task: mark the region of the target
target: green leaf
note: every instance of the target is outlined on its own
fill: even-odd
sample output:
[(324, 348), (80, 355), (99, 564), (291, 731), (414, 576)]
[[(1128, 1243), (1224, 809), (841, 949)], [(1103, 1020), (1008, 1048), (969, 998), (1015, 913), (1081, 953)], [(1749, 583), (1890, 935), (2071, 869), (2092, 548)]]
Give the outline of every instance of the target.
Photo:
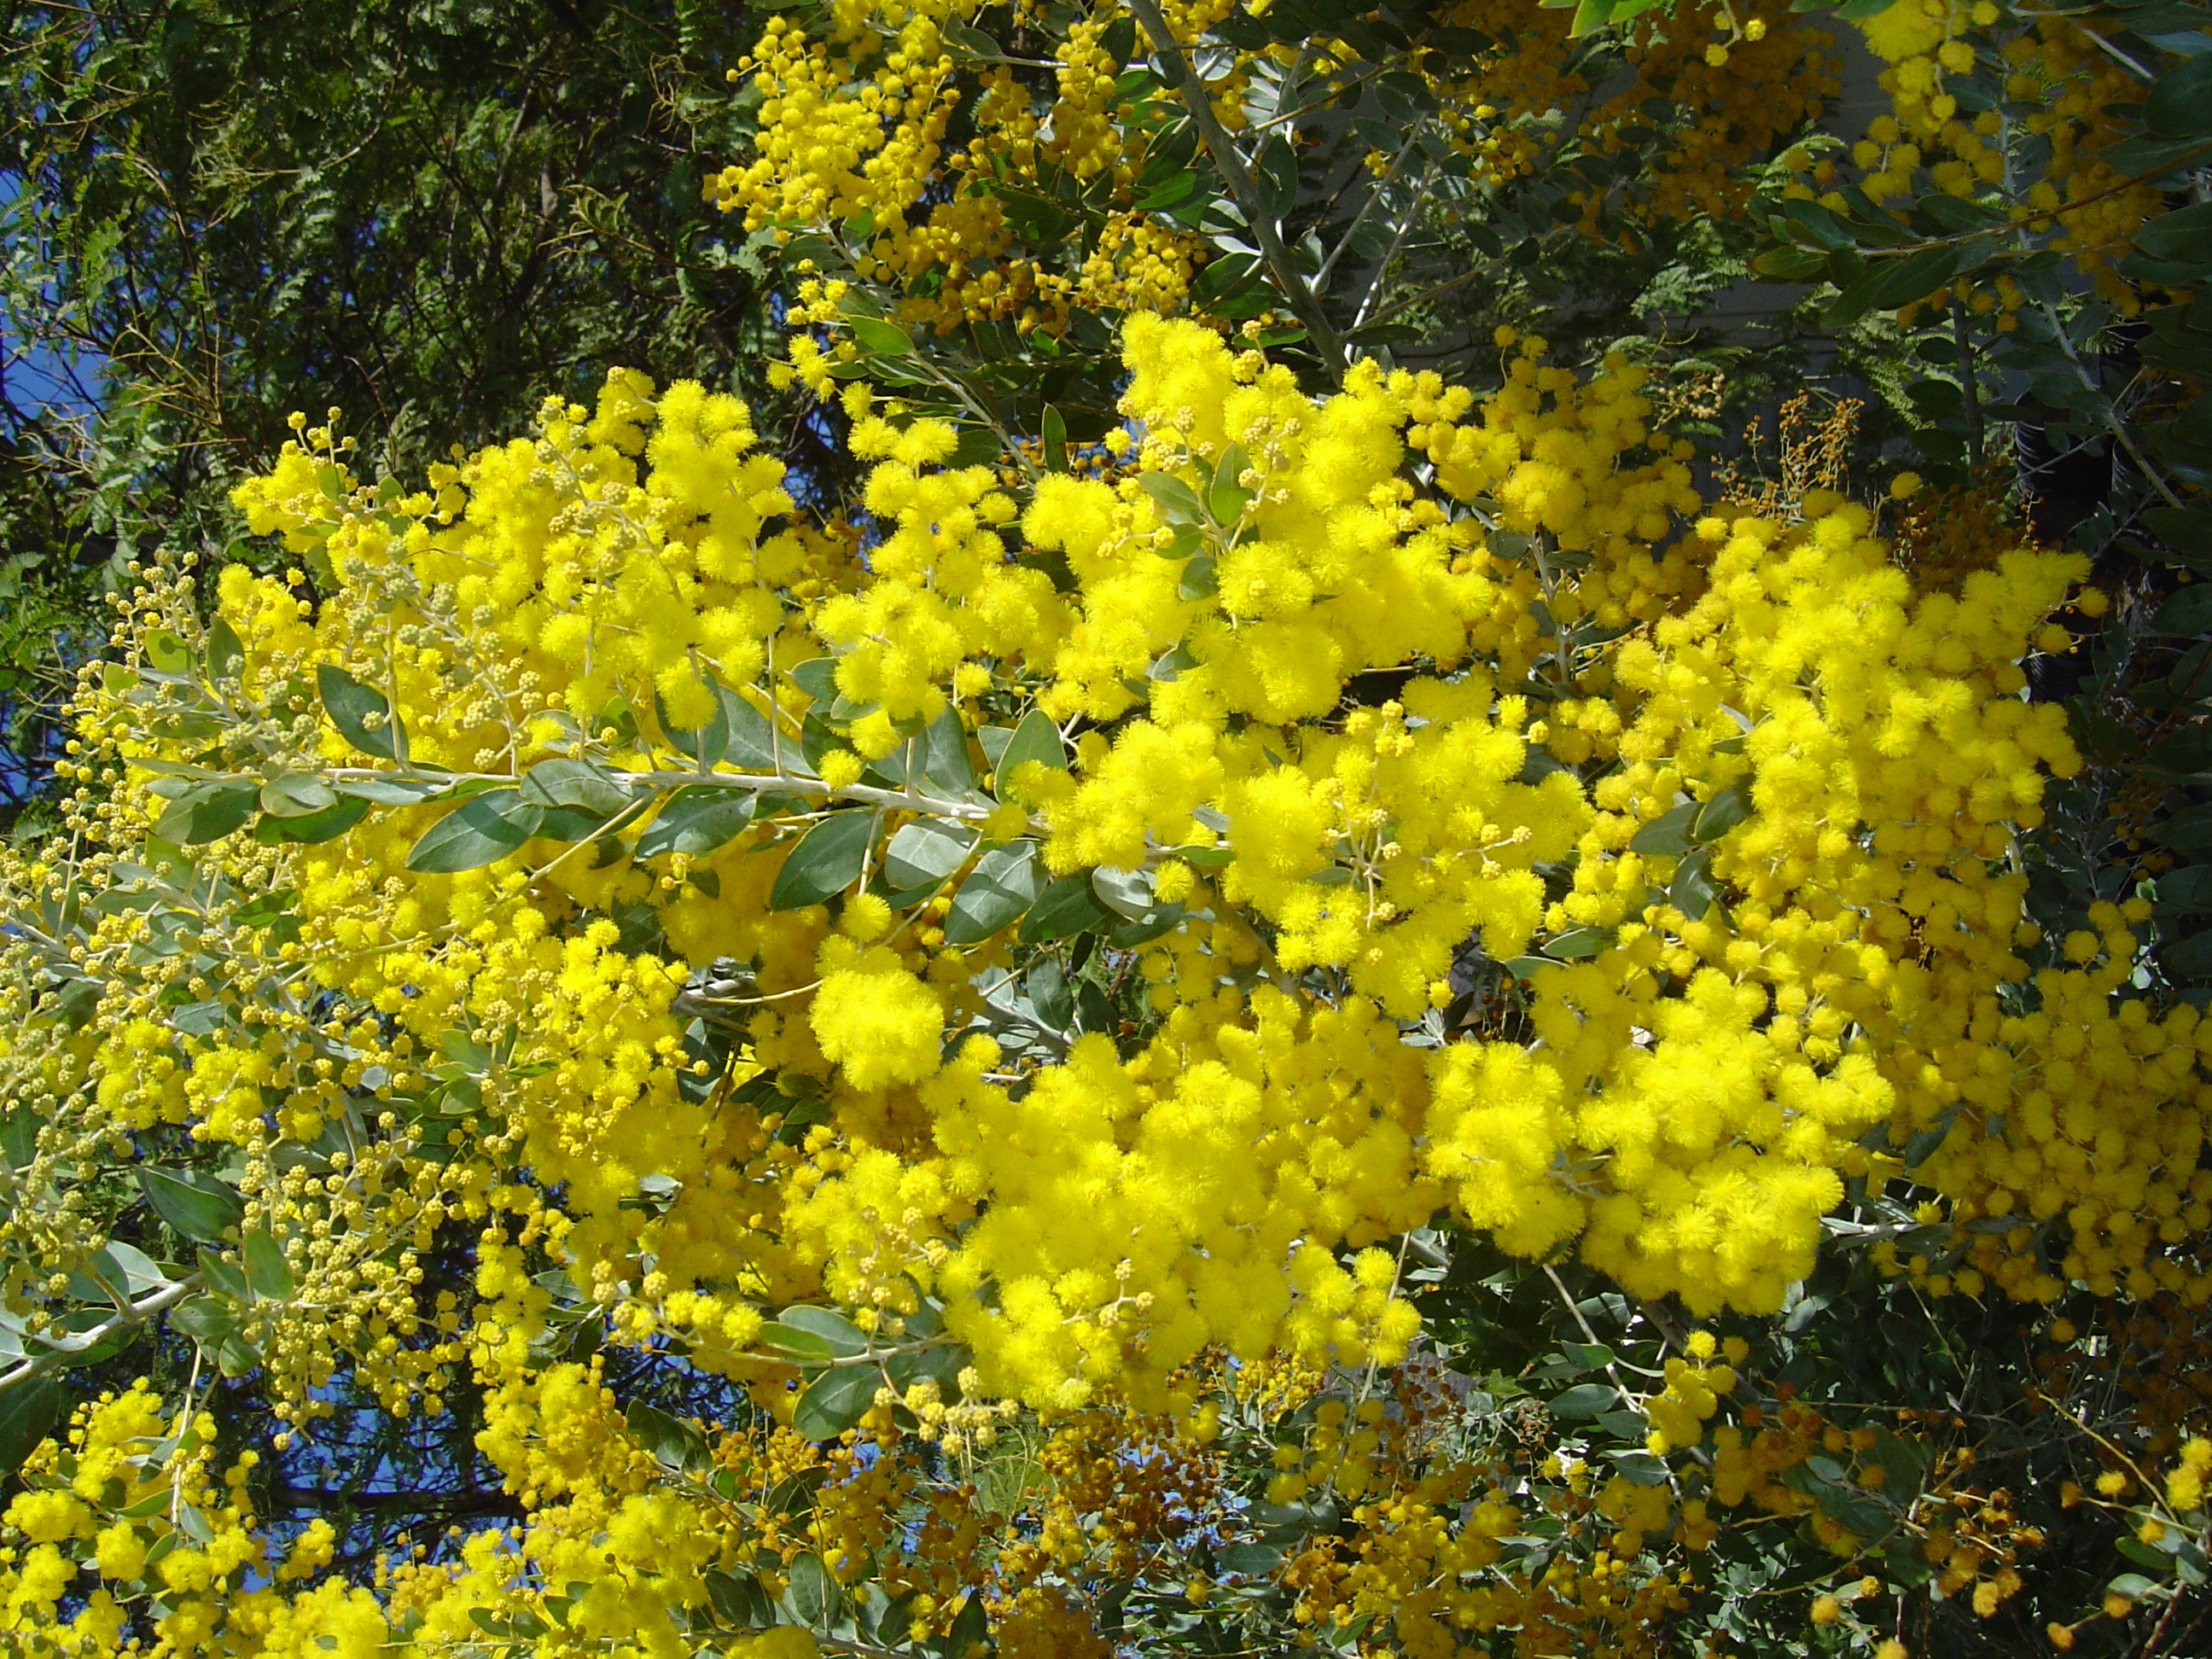
[(1278, 221), (1288, 216), (1297, 206), (1300, 191), (1299, 170), (1296, 151), (1285, 135), (1278, 132), (1261, 147), (1255, 173), (1255, 181), (1259, 186), (1263, 212)]
[(58, 1414), (63, 1395), (58, 1379), (50, 1374), (33, 1378), (0, 1393), (0, 1474), (12, 1475), (33, 1449), (52, 1433)]
[(787, 1571), (787, 1598), (792, 1612), (800, 1623), (811, 1626), (821, 1623), (827, 1616), (836, 1595), (836, 1583), (818, 1555), (810, 1551), (801, 1553), (790, 1562)]
[(1681, 859), (1668, 887), (1668, 901), (1692, 921), (1701, 920), (1716, 900), (1717, 891), (1710, 873), (1711, 848), (1701, 845)]
[(945, 1659), (967, 1659), (976, 1646), (988, 1640), (988, 1618), (980, 1593), (971, 1591), (953, 1621), (945, 1639)]
[(331, 780), (331, 787), (339, 794), (382, 805), (416, 805), (429, 799), (453, 787), (450, 782), (440, 780), (405, 777), (393, 774), (360, 778)]
[(519, 785), (522, 800), (544, 808), (581, 808), (605, 819), (629, 806), (635, 799), (629, 791), (599, 767), (580, 758), (556, 757), (544, 760), (531, 767)]
[(264, 1229), (257, 1228), (246, 1233), (242, 1241), (246, 1277), (253, 1294), (261, 1299), (281, 1300), (291, 1293), (294, 1279), (281, 1244)]
[(1751, 813), (1751, 802), (1747, 782), (1740, 779), (1715, 793), (1698, 810), (1692, 833), (1692, 839), (1700, 843), (1712, 842), (1745, 821)]
[(2199, 979), (2212, 977), (2212, 932), (2204, 932), (2160, 946), (2157, 953), (2160, 964), (2170, 976), (2178, 979)]
[(1750, 260), (1750, 266), (1754, 274), (1778, 281), (1802, 283), (1816, 280), (1828, 267), (1826, 255), (1791, 246), (1765, 249)]
[(1151, 913), (1155, 902), (1151, 877), (1144, 871), (1100, 866), (1091, 872), (1091, 885), (1095, 895), (1108, 909), (1128, 920), (1140, 920)]
[(203, 1247), (196, 1251), (198, 1264), (204, 1280), (215, 1290), (239, 1303), (250, 1302), (252, 1292), (240, 1263), (228, 1259), (219, 1252)]
[(1618, 1398), (1618, 1392), (1611, 1384), (1592, 1382), (1576, 1385), (1552, 1400), (1549, 1407), (1556, 1416), (1572, 1420), (1588, 1419), (1613, 1407)]
[(748, 826), (754, 815), (758, 798), (755, 793), (698, 784), (678, 790), (664, 803), (636, 843), (636, 856), (647, 859), (673, 852), (696, 858), (724, 846)]
[(453, 873), (483, 866), (516, 852), (538, 832), (544, 810), (524, 800), (516, 788), (504, 787), (471, 798), (433, 823), (415, 843), (405, 860), (408, 870), (426, 873)]
[(849, 1366), (826, 1370), (810, 1383), (793, 1407), (792, 1424), (793, 1431), (810, 1441), (832, 1440), (853, 1427), (871, 1407), (882, 1380), (878, 1371), (867, 1366)]
[(770, 890), (770, 910), (792, 909), (822, 902), (849, 887), (860, 878), (873, 834), (876, 816), (872, 811), (860, 809), (833, 812), (813, 825), (787, 854)]
[(750, 1573), (734, 1574), (711, 1568), (704, 1576), (709, 1601), (717, 1616), (728, 1625), (739, 1629), (762, 1629), (774, 1623), (774, 1607), (756, 1577)]
[(1613, 0), (1579, 0), (1569, 32), (1571, 38), (1579, 38), (1605, 26), (1610, 21)]
[(641, 1399), (633, 1399), (625, 1408), (624, 1421), (632, 1439), (664, 1467), (681, 1472), (702, 1468), (711, 1460), (706, 1438), (696, 1425), (661, 1411)]
[(1241, 1543), (1223, 1547), (1215, 1553), (1215, 1565), (1221, 1574), (1237, 1577), (1261, 1577), (1272, 1575), (1284, 1560), (1284, 1551), (1273, 1546), (1254, 1543)]
[(1064, 417), (1054, 405), (1048, 403), (1043, 409), (1041, 435), (1046, 467), (1049, 471), (1065, 473), (1069, 470), (1066, 449), (1066, 434)]
[(244, 663), (245, 654), (243, 645), (235, 631), (227, 621), (219, 617), (210, 625), (204, 642), (207, 672), (210, 681), (220, 683), (236, 680)]
[(327, 664), (318, 666), (317, 679), (322, 703), (332, 723), (355, 748), (371, 755), (404, 763), (405, 749), (404, 727), (392, 714), (386, 695), (362, 684), (340, 668)]
[(1948, 245), (1923, 249), (1900, 260), (1877, 260), (1832, 304), (1824, 320), (1829, 327), (1841, 327), (1875, 310), (1893, 310), (1923, 298), (1948, 282), (1975, 255), (1966, 246)]
[(1688, 852), (1692, 845), (1691, 829), (1701, 808), (1701, 803), (1689, 802), (1676, 806), (1640, 828), (1630, 841), (1630, 849), (1641, 854), (1678, 857)]
[(987, 851), (955, 894), (944, 923), (945, 942), (954, 945), (977, 943), (1011, 926), (1037, 901), (1045, 879), (1036, 841), (1024, 838)]
[(789, 670), (789, 677), (814, 702), (826, 708), (839, 696), (836, 684), (836, 659), (831, 655), (806, 659)]
[(2175, 417), (2172, 428), (2173, 434), (2185, 442), (2202, 447), (2212, 447), (2212, 393), (2208, 393), (2195, 399)]
[(2156, 878), (2154, 891), (2157, 903), (2187, 911), (2212, 911), (2212, 865), (2195, 865), (2172, 871)]
[(1000, 799), (1004, 799), (1008, 785), (1022, 765), (1033, 762), (1065, 772), (1068, 766), (1066, 753), (1054, 722), (1041, 710), (1032, 709), (1022, 718), (999, 757), (994, 769), (994, 784)]
[(1024, 918), (1018, 933), (1019, 943), (1027, 945), (1068, 939), (1108, 922), (1110, 915), (1096, 898), (1089, 873), (1079, 871), (1060, 878), (1048, 885)]
[(935, 887), (967, 860), (978, 838), (974, 829), (953, 821), (930, 817), (917, 819), (901, 827), (891, 838), (885, 850), (883, 866), (885, 881), (894, 891), (903, 894)]
[(2129, 1534), (2114, 1540), (2114, 1547), (2129, 1559), (2162, 1573), (2169, 1570), (2172, 1565), (2171, 1558), (2154, 1547), (2144, 1543), (2138, 1538)]
[(154, 630), (146, 635), (143, 647), (147, 664), (155, 673), (173, 679), (189, 678), (194, 668), (194, 657), (173, 631), (164, 629)]
[(1200, 502), (1191, 487), (1181, 479), (1158, 472), (1146, 472), (1139, 477), (1139, 484), (1162, 509), (1170, 523), (1187, 523), (1197, 521), (1200, 516)]
[(198, 845), (221, 838), (240, 829), (259, 807), (261, 789), (251, 781), (224, 780), (195, 785), (171, 800), (156, 821), (153, 832), (158, 838), (182, 846)]
[(2148, 832), (2151, 839), (2177, 850), (2195, 851), (2212, 847), (2212, 804), (2203, 804), (2185, 810), (2152, 826)]
[(2199, 54), (2188, 58), (2163, 75), (2152, 89), (2142, 107), (2142, 123), (2153, 132), (2172, 139), (2212, 136), (2212, 54)]
[(963, 803), (978, 800), (972, 761), (968, 750), (966, 730), (954, 710), (949, 708), (929, 724), (921, 738), (922, 781), (945, 797)]
[(1899, 1155), (1907, 1173), (1917, 1169), (1939, 1149), (1948, 1137), (1956, 1121), (1955, 1108), (1941, 1112), (1936, 1120), (1908, 1137)]
[(2159, 607), (2149, 624), (2153, 630), (2163, 634), (2192, 637), (2212, 630), (2212, 580), (2185, 586), (2167, 598)]
[(1042, 1024), (1052, 1032), (1064, 1032), (1074, 1019), (1074, 997), (1059, 963), (1048, 956), (1036, 963), (1024, 978), (1024, 991)]
[(2114, 1577), (2107, 1585), (2109, 1592), (2124, 1596), (2131, 1601), (2140, 1601), (2157, 1594), (2161, 1586), (2158, 1582), (2139, 1573), (2124, 1573)]
[(2146, 222), (2134, 234), (2135, 246), (2156, 260), (2212, 267), (2212, 203), (2203, 203), (2164, 214)]
[(142, 1250), (121, 1239), (110, 1239), (94, 1259), (112, 1282), (124, 1285), (134, 1297), (170, 1282), (168, 1274)]
[(301, 817), (264, 817), (254, 825), (253, 839), (263, 844), (311, 844), (326, 842), (349, 831), (366, 816), (370, 802), (356, 795), (335, 798), (329, 806)]
[[(224, 1296), (204, 1293), (179, 1304), (169, 1314), (169, 1325), (211, 1354), (240, 1328), (239, 1310)], [(241, 1293), (238, 1300), (247, 1299)]]
[(139, 1184), (153, 1210), (169, 1225), (185, 1237), (206, 1243), (220, 1243), (227, 1229), (235, 1226), (243, 1213), (243, 1205), (235, 1191), (210, 1173), (196, 1170), (172, 1170), (153, 1165), (140, 1165), (137, 1171)]
[(291, 818), (304, 817), (326, 810), (337, 803), (338, 797), (321, 779), (304, 775), (284, 775), (269, 780), (261, 786), (258, 799), (262, 811), (273, 816)]
[(717, 683), (715, 689), (722, 706), (722, 718), (726, 732), (720, 759), (745, 770), (775, 771), (781, 748), (772, 732), (768, 719), (735, 689)]
[(1250, 465), (1249, 458), (1237, 443), (1229, 442), (1217, 460), (1212, 481), (1207, 489), (1206, 508), (1214, 523), (1225, 528), (1236, 526), (1249, 506), (1253, 495), (1238, 482)]
[(1545, 955), (1558, 959), (1576, 959), (1594, 956), (1611, 942), (1612, 935), (1609, 930), (1593, 927), (1577, 927), (1561, 933), (1545, 943), (1541, 948)]
[(854, 337), (865, 351), (875, 356), (906, 356), (913, 351), (913, 340), (902, 329), (887, 320), (862, 317), (848, 319)]
[(863, 1353), (868, 1346), (866, 1336), (846, 1317), (832, 1310), (802, 1304), (785, 1310), (779, 1318), (782, 1325), (817, 1335), (836, 1355), (848, 1356)]
[(781, 1358), (811, 1365), (823, 1364), (835, 1356), (827, 1340), (817, 1333), (779, 1322), (768, 1322), (762, 1326), (757, 1339), (760, 1344)]

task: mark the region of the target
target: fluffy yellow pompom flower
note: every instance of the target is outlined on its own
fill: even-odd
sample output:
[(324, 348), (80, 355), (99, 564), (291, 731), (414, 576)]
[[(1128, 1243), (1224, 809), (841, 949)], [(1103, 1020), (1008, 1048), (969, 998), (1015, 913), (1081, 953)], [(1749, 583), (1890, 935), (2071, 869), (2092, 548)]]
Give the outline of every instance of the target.
[(832, 939), (823, 947), (823, 977), (810, 1011), (809, 1020), (824, 1055), (839, 1066), (854, 1087), (866, 1091), (921, 1081), (937, 1070), (945, 1012), (936, 994), (909, 973), (895, 951), (879, 945), (861, 952), (849, 941)]

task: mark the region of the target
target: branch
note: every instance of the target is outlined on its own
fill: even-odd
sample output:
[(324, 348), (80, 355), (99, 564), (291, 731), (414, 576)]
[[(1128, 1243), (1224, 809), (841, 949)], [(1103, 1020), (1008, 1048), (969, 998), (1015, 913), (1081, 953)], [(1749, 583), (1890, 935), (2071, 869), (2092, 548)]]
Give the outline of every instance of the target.
[(28, 1358), (0, 1376), (0, 1394), (66, 1364), (71, 1358), (112, 1336), (143, 1324), (169, 1307), (200, 1290), (201, 1276), (197, 1271), (153, 1292), (139, 1302), (126, 1304), (116, 1316), (89, 1330), (57, 1338), (33, 1334), (29, 1339), (43, 1345), (48, 1352)]
[(1164, 76), (1179, 94), (1259, 244), (1263, 259), (1291, 307), (1334, 371), (1340, 376), (1350, 365), (1345, 343), (1320, 303), (1319, 297), (1292, 262), (1273, 217), (1264, 211), (1253, 174), (1214, 112), (1204, 86), (1171, 33), (1156, 0), (1129, 0), (1130, 9), (1148, 37)]
[[(898, 789), (857, 783), (837, 789), (818, 777), (801, 776), (781, 770), (772, 773), (707, 772), (684, 770), (610, 771), (604, 775), (618, 785), (656, 791), (715, 785), (739, 792), (788, 793), (807, 798), (844, 799), (885, 808), (912, 811), (971, 821), (986, 820), (996, 809), (992, 805), (951, 800), (927, 794), (909, 787)], [(479, 772), (439, 774), (436, 781), (454, 785), (474, 782), (513, 786), (522, 782), (522, 774)], [(338, 782), (368, 781), (417, 775), (372, 768), (336, 768), (323, 775)]]

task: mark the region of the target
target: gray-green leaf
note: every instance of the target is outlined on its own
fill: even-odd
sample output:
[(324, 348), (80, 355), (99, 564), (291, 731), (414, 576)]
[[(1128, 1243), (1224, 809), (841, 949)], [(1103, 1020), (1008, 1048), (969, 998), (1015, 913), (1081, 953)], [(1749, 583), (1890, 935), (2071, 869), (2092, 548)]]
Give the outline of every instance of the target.
[(198, 1170), (173, 1170), (143, 1164), (136, 1171), (142, 1189), (155, 1212), (180, 1235), (200, 1243), (220, 1243), (226, 1229), (235, 1225), (244, 1212), (239, 1194), (211, 1174)]
[[(395, 760), (404, 759), (404, 726), (392, 714), (387, 697), (333, 665), (320, 665), (317, 672), (318, 685), (324, 708), (340, 732), (357, 749), (368, 754)], [(372, 730), (370, 720), (379, 722)]]
[(453, 873), (487, 866), (519, 850), (538, 831), (544, 809), (524, 800), (516, 788), (497, 788), (470, 799), (434, 823), (416, 842), (405, 860), (408, 869), (426, 873)]
[(706, 785), (688, 787), (673, 793), (638, 840), (636, 850), (639, 858), (677, 852), (692, 857), (704, 855), (727, 843), (750, 823), (758, 799), (755, 793)]
[(977, 838), (975, 830), (942, 818), (920, 818), (903, 826), (891, 837), (884, 859), (884, 879), (894, 891), (903, 893), (935, 885), (951, 874), (967, 860)]
[(847, 1366), (824, 1371), (810, 1384), (794, 1406), (791, 1426), (806, 1440), (831, 1440), (853, 1427), (871, 1407), (881, 1380), (876, 1370), (863, 1366)]
[(170, 801), (155, 823), (154, 833), (160, 839), (184, 846), (201, 844), (234, 832), (245, 824), (260, 805), (260, 788), (251, 781), (225, 780), (196, 785)]
[(1043, 885), (1043, 871), (1036, 842), (1027, 837), (986, 852), (954, 896), (945, 921), (945, 939), (949, 945), (980, 943), (1013, 923), (1036, 902)]
[(867, 809), (833, 812), (807, 830), (786, 857), (770, 889), (770, 910), (793, 909), (823, 902), (852, 885), (861, 875), (874, 830), (875, 814)]

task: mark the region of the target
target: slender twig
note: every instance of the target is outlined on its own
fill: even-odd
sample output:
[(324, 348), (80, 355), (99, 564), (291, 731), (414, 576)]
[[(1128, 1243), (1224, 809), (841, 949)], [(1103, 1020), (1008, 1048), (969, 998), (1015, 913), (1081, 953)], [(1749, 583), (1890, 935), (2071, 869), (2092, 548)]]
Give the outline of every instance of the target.
[[(766, 773), (716, 772), (703, 775), (695, 770), (655, 769), (637, 771), (608, 771), (603, 775), (617, 786), (654, 791), (679, 788), (720, 787), (740, 793), (787, 793), (810, 799), (846, 799), (869, 805), (969, 820), (987, 819), (996, 809), (993, 805), (937, 798), (908, 787), (896, 788), (860, 784), (836, 787), (820, 778), (799, 775), (783, 770)], [(332, 769), (324, 775), (335, 782), (389, 781), (403, 775), (388, 769), (350, 767)], [(434, 781), (441, 784), (484, 783), (510, 786), (521, 781), (514, 773), (461, 773), (439, 774)]]
[(0, 1377), (0, 1394), (19, 1386), (64, 1364), (104, 1340), (142, 1324), (199, 1290), (202, 1276), (196, 1272), (160, 1288), (139, 1302), (125, 1304), (115, 1316), (88, 1330), (59, 1338), (27, 1332), (29, 1340), (41, 1344), (47, 1352), (28, 1358)]
[(1331, 368), (1340, 374), (1349, 365), (1346, 345), (1316, 293), (1294, 264), (1273, 216), (1265, 211), (1253, 172), (1214, 112), (1206, 87), (1174, 37), (1156, 0), (1130, 0), (1130, 9), (1149, 39), (1162, 76), (1179, 93), (1212, 156), (1254, 233), (1262, 257), (1287, 301)]

